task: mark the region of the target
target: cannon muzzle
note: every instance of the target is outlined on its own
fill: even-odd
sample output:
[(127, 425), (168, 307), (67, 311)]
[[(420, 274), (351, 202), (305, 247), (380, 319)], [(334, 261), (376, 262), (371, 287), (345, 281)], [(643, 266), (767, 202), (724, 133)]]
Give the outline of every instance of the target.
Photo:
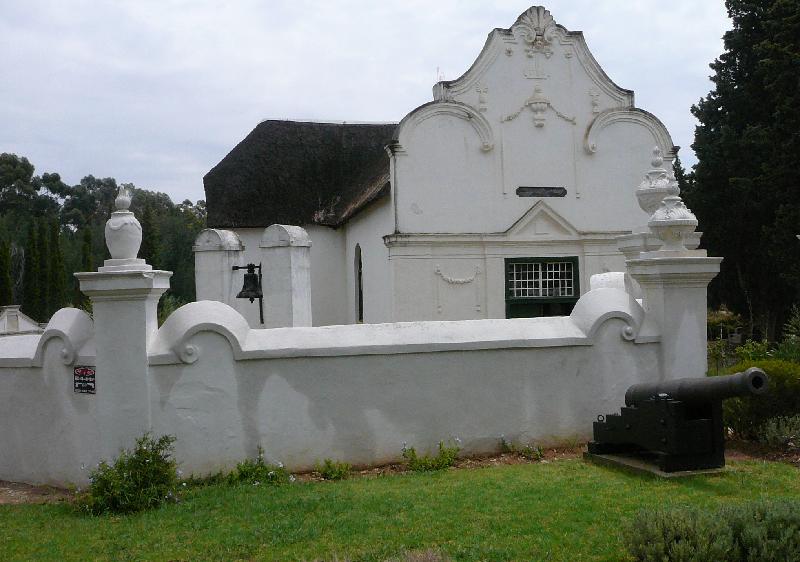
[(689, 378), (679, 379), (652, 384), (637, 384), (630, 387), (625, 394), (625, 406), (633, 406), (645, 400), (665, 394), (673, 399), (688, 403), (706, 402), (726, 399), (732, 397), (763, 394), (768, 389), (768, 377), (764, 371), (753, 366), (745, 371), (733, 375), (702, 378)]

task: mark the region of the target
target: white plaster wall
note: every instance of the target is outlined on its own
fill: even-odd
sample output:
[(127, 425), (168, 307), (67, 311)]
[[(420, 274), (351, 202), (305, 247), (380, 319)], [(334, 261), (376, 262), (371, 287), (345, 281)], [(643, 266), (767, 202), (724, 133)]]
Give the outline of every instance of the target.
[(364, 318), (365, 323), (391, 322), (400, 311), (393, 311), (393, 292), (392, 277), (390, 272), (389, 253), (382, 236), (392, 233), (394, 221), (391, 200), (388, 196), (374, 202), (366, 209), (348, 221), (345, 226), (346, 240), (346, 257), (344, 261), (347, 287), (347, 323), (356, 322), (356, 307), (355, 250), (356, 244), (360, 244), (362, 255), (362, 271)]
[[(520, 348), (511, 342), (438, 352), (365, 354), (338, 356), (301, 356), (235, 362), (229, 342), (220, 335), (204, 332), (191, 339), (203, 352), (196, 364), (152, 366), (154, 432), (177, 434), (177, 454), (185, 472), (206, 473), (231, 466), (263, 446), (267, 460), (284, 462), (290, 469), (306, 469), (327, 457), (364, 465), (399, 459), (403, 441), (422, 450), (434, 449), (439, 440), (460, 437), (466, 453), (496, 451), (500, 433), (511, 439), (549, 442), (573, 438), (588, 439), (595, 415), (617, 410), (630, 383), (658, 380), (657, 344), (635, 344), (621, 339), (622, 320), (607, 322), (595, 335), (595, 346)], [(531, 320), (513, 320), (505, 328), (522, 336)], [(423, 324), (408, 329), (424, 334), (427, 327)]]
[[(345, 253), (345, 233), (343, 229), (335, 230), (328, 227), (313, 225), (303, 225), (313, 243), (310, 250), (311, 262), (311, 278), (312, 322), (314, 326), (319, 326), (348, 323), (352, 321), (348, 307), (346, 283), (347, 277), (347, 267)], [(262, 260), (259, 245), (264, 228), (242, 228), (234, 230), (240, 237), (245, 247), (240, 266), (251, 262), (257, 264)], [(256, 303), (251, 304), (247, 299), (233, 299), (228, 304), (246, 317), (251, 326), (259, 326), (258, 307)], [(235, 277), (234, 296), (241, 288), (244, 272), (232, 273)], [(269, 311), (265, 309), (265, 317), (269, 315)]]
[(335, 230), (329, 227), (314, 225), (303, 225), (312, 241), (311, 252), (311, 286), (312, 320), (314, 326), (323, 326), (349, 323), (350, 319), (347, 298), (348, 293), (347, 280), (346, 236), (342, 229)]
[[(103, 379), (97, 378), (98, 395), (74, 394), (72, 367), (64, 364), (61, 354), (63, 345), (60, 339), (51, 339), (45, 345), (42, 367), (0, 367), (0, 473), (0, 480), (53, 484), (78, 483), (85, 482), (89, 472), (100, 459), (100, 439), (103, 429), (97, 422), (97, 406), (103, 392)], [(6, 362), (13, 355), (18, 355), (21, 347), (14, 342), (23, 336), (5, 336), (1, 338), (3, 345), (2, 361)]]

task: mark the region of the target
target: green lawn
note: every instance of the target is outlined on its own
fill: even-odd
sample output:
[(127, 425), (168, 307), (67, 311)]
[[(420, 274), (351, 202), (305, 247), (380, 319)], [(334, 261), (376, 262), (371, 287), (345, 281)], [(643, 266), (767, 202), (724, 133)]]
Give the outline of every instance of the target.
[(74, 514), (67, 505), (0, 506), (0, 560), (368, 560), (381, 561), (406, 551), (435, 548), (456, 560), (623, 560), (619, 533), (622, 524), (644, 506), (709, 506), (760, 498), (800, 498), (800, 473), (791, 465), (753, 461), (732, 463), (726, 475), (667, 481), (596, 467), (575, 459), (546, 463), (357, 479), (340, 482), (295, 483), (280, 487), (212, 486), (187, 491), (181, 503), (133, 516), (93, 518)]

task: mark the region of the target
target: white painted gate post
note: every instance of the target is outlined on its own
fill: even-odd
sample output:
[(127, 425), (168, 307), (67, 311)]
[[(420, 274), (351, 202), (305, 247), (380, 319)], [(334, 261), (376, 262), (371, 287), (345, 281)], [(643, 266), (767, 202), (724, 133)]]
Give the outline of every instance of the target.
[(151, 417), (148, 366), (148, 347), (158, 329), (157, 316), (157, 304), (160, 297), (169, 287), (171, 272), (155, 270), (142, 259), (136, 258), (142, 238), (141, 225), (129, 209), (130, 195), (127, 189), (121, 188), (115, 202), (117, 209), (106, 224), (105, 233), (106, 242), (112, 257), (96, 272), (76, 273), (81, 291), (91, 298), (95, 328), (97, 417), (100, 437), (99, 452), (102, 458), (110, 459), (116, 456), (122, 447), (130, 448), (138, 436), (151, 429)]

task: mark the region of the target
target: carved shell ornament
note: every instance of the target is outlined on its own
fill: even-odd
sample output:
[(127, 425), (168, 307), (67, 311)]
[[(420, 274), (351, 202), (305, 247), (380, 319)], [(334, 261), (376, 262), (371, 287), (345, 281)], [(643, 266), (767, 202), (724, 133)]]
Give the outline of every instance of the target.
[(673, 175), (668, 172), (663, 166), (664, 161), (661, 151), (659, 147), (654, 147), (652, 151), (652, 159), (651, 161), (652, 169), (648, 171), (636, 191), (636, 196), (640, 206), (649, 216), (655, 213), (666, 196), (675, 196), (679, 195), (680, 191), (678, 184)]
[(554, 37), (556, 29), (556, 24), (552, 16), (548, 10), (541, 6), (533, 6), (520, 15), (512, 28), (520, 33), (521, 38), (530, 45), (538, 49), (543, 49), (551, 43)]

